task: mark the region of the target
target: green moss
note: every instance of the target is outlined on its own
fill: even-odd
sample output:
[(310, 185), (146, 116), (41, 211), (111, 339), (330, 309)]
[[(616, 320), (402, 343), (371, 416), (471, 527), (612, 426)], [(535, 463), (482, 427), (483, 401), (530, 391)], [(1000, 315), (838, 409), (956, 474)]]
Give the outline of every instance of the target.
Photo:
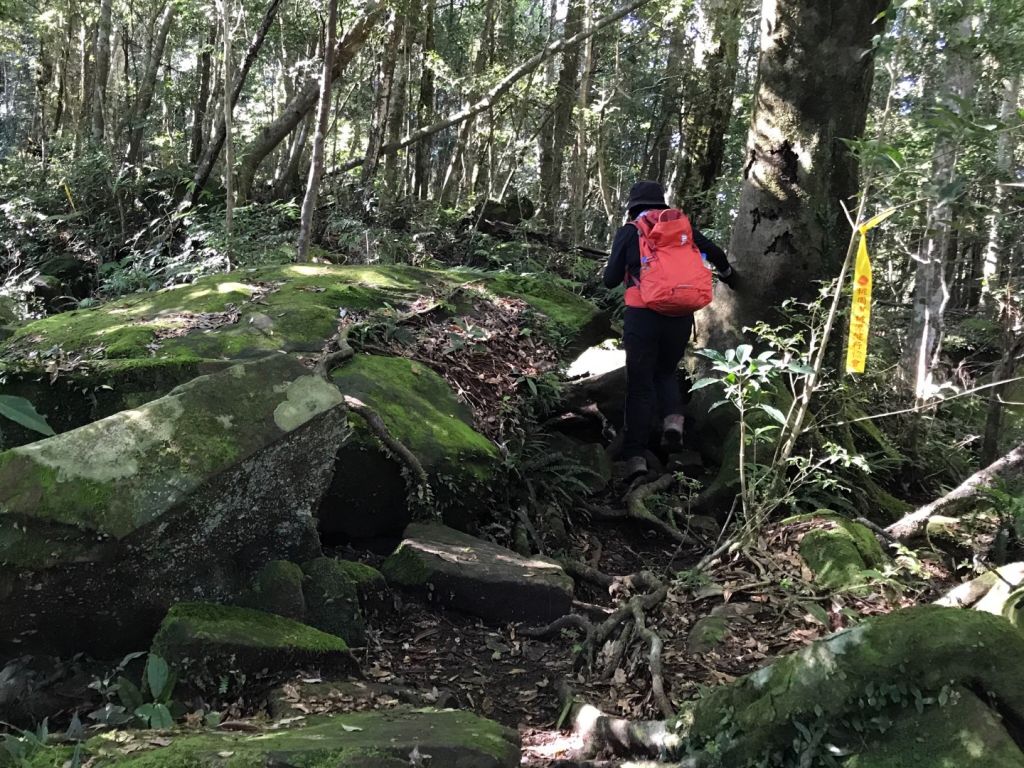
[(866, 579), (865, 571), (880, 569), (888, 559), (871, 531), (861, 524), (837, 516), (818, 514), (810, 517), (825, 521), (826, 525), (809, 531), (800, 542), (800, 553), (810, 569), (814, 572), (816, 582), (827, 588), (840, 589), (862, 584)]
[[(375, 766), (408, 765), (408, 754), (417, 746), (422, 753), (435, 755), (434, 762), (439, 765), (484, 765), (496, 768), (515, 768), (519, 763), (518, 736), (514, 731), (468, 712), (399, 709), (386, 712), (355, 712), (342, 715), (310, 717), (297, 727), (238, 734), (215, 732), (169, 735), (170, 745), (126, 754), (122, 747), (104, 735), (87, 741), (85, 755), (96, 758), (96, 766), (124, 768), (261, 768), (267, 765), (287, 765), (293, 768), (339, 768), (343, 766)], [(60, 768), (71, 750), (51, 749), (41, 753), (31, 768)]]
[[(359, 598), (360, 582), (353, 578), (355, 571), (348, 566), (359, 565), (324, 557), (305, 563), (302, 568), (306, 578), (305, 593), (308, 611), (307, 620), (311, 625), (343, 638), (351, 645), (362, 646), (365, 642), (365, 622)], [(381, 575), (373, 569), (365, 567), (381, 580)]]
[(178, 657), (181, 646), (195, 643), (256, 648), (284, 648), (313, 652), (343, 651), (348, 648), (343, 639), (281, 616), (247, 608), (206, 603), (177, 603), (168, 613), (153, 643), (153, 650), (167, 659)]
[(1024, 755), (1003, 726), (999, 717), (971, 692), (963, 688), (955, 688), (944, 705), (933, 705), (919, 713), (914, 707), (897, 712), (892, 726), (885, 733), (868, 739), (865, 749), (844, 763), (844, 768), (1024, 768)]
[(728, 766), (753, 765), (772, 750), (790, 749), (799, 732), (794, 723), (810, 728), (839, 728), (844, 721), (876, 730), (879, 711), (893, 705), (915, 706), (916, 691), (923, 697), (936, 696), (950, 684), (962, 684), (974, 690), (991, 693), (1015, 718), (1024, 714), (1024, 669), (1016, 660), (1024, 656), (1024, 635), (1003, 618), (978, 612), (921, 605), (879, 617), (815, 643), (729, 685), (717, 687), (698, 700), (690, 713), (691, 723), (682, 734), (699, 746), (714, 743)]
[(487, 277), (486, 282), (489, 289), (502, 296), (520, 298), (545, 316), (563, 332), (572, 335), (578, 334), (589, 324), (597, 318), (598, 312), (595, 306), (572, 290), (572, 284), (550, 275), (541, 277), (503, 273), (495, 273)]
[[(453, 475), (485, 480), (491, 476), (498, 455), (495, 446), (471, 427), (471, 416), (467, 408), (457, 401), (446, 382), (431, 370), (412, 360), (366, 355), (360, 355), (334, 372), (333, 379), (344, 394), (353, 396), (375, 408), (393, 435), (414, 453), (428, 471), (443, 469)], [(374, 440), (364, 425), (357, 423), (357, 439), (364, 442)]]
[(389, 584), (407, 587), (422, 587), (432, 575), (430, 570), (416, 553), (405, 547), (400, 547), (382, 564), (382, 571)]
[(252, 591), (243, 602), (254, 608), (298, 621), (303, 621), (305, 614), (305, 602), (303, 592), (303, 571), (297, 564), (284, 560), (274, 560), (267, 563), (257, 575), (256, 583)]

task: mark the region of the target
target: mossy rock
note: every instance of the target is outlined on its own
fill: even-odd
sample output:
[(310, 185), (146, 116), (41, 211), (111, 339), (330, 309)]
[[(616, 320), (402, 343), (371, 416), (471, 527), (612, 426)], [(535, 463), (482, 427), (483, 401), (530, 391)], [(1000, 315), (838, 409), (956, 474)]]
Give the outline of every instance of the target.
[(870, 576), (869, 571), (876, 571), (884, 566), (888, 559), (871, 530), (862, 524), (833, 515), (824, 516), (814, 515), (815, 519), (822, 521), (823, 525), (806, 532), (800, 543), (800, 554), (814, 575), (816, 583), (828, 589), (845, 589), (863, 584)]
[(288, 671), (307, 665), (324, 670), (353, 672), (358, 668), (343, 639), (284, 617), (248, 608), (207, 603), (178, 603), (170, 609), (152, 643), (152, 652), (164, 658), (189, 684), (201, 690), (217, 686), (225, 676), (240, 673), (250, 680), (268, 670), (273, 674)]
[(273, 560), (266, 564), (257, 575), (254, 589), (244, 597), (243, 603), (257, 609), (298, 621), (303, 621), (306, 614), (306, 607), (303, 591), (303, 570), (297, 564), (284, 560)]
[(359, 563), (323, 557), (305, 563), (302, 567), (305, 578), (304, 592), (307, 606), (307, 622), (313, 626), (344, 638), (351, 646), (362, 646), (366, 642), (366, 614), (379, 615), (386, 601), (387, 588), (383, 575), (374, 568)]
[(416, 523), (409, 526), (399, 547), (383, 564), (382, 571), (389, 584), (406, 589), (439, 605), (451, 607), (498, 626), (518, 621), (542, 624), (559, 618), (571, 610), (573, 582), (557, 562), (540, 556), (522, 557), (507, 549), (441, 525)]
[[(278, 558), (302, 562), (320, 553), (313, 513), (332, 477), (335, 455), (346, 433), (340, 392), (286, 355), (274, 355), (193, 380), (162, 398), (55, 437), (0, 453), (0, 615), (0, 652), (30, 639), (36, 652), (72, 653), (84, 650), (105, 654), (134, 650), (148, 642), (168, 607), (176, 601), (200, 598), (221, 603), (239, 599), (265, 563)], [(40, 604), (60, 606), (59, 610), (39, 611)]]
[[(518, 295), (569, 338), (577, 338), (599, 314), (593, 304), (564, 287), (541, 280), (460, 270), (430, 269), (400, 265), (379, 266), (291, 264), (250, 269), (198, 279), (195, 283), (154, 292), (134, 294), (99, 305), (47, 317), (21, 327), (0, 344), (0, 370), (7, 379), (3, 392), (28, 397), (59, 433), (159, 397), (178, 384), (231, 363), (277, 351), (316, 353), (337, 330), (339, 311), (358, 312), (411, 304), (419, 297), (454, 290), (461, 286), (477, 286), (484, 294)], [(9, 429), (7, 446), (32, 441), (38, 436)], [(61, 375), (51, 385), (50, 366), (60, 363)]]
[(1024, 768), (1024, 753), (1011, 737), (998, 714), (967, 689), (959, 687), (947, 692), (942, 704), (934, 704), (919, 712), (913, 706), (896, 713), (891, 726), (884, 733), (868, 738), (865, 749), (843, 763), (843, 768)]
[[(437, 505), (443, 511), (446, 522), (460, 528), (468, 528), (480, 509), (489, 508), (485, 489), (500, 462), (496, 446), (472, 428), (469, 409), (457, 400), (445, 381), (426, 366), (409, 359), (360, 354), (333, 373), (333, 379), (342, 392), (367, 404), (379, 414), (391, 434), (415, 455), (430, 478)], [(390, 457), (364, 423), (353, 417), (354, 436), (339, 453), (337, 472), (320, 511), (321, 531), (354, 539), (384, 536), (398, 537), (412, 518), (414, 506), (409, 503), (410, 490), (399, 461)]]
[[(210, 732), (171, 734), (165, 739), (171, 743), (126, 754), (117, 743), (101, 735), (86, 742), (82, 760), (96, 758), (96, 766), (124, 768), (291, 768), (408, 768), (412, 751), (431, 756), (430, 765), (440, 768), (517, 768), (520, 764), (518, 732), (465, 711), (399, 708), (385, 712), (361, 712), (311, 717), (292, 727), (249, 733)], [(58, 748), (44, 750), (33, 760), (32, 768), (61, 768), (74, 750)]]

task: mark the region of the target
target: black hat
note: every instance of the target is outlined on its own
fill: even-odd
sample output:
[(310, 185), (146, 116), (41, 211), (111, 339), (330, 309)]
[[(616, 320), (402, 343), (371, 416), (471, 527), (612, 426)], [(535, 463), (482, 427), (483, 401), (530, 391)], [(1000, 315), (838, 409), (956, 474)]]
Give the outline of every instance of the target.
[(632, 186), (626, 208), (631, 209), (638, 206), (648, 206), (664, 208), (668, 207), (665, 201), (664, 191), (662, 186), (658, 182), (652, 181), (639, 181)]

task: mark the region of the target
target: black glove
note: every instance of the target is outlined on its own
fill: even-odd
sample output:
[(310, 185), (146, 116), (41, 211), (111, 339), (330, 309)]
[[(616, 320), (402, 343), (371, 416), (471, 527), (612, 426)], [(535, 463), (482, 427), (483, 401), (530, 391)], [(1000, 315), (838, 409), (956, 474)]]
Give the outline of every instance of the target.
[(731, 268), (727, 274), (720, 274), (719, 277), (720, 281), (726, 284), (733, 291), (737, 290), (741, 281), (738, 273), (735, 268)]

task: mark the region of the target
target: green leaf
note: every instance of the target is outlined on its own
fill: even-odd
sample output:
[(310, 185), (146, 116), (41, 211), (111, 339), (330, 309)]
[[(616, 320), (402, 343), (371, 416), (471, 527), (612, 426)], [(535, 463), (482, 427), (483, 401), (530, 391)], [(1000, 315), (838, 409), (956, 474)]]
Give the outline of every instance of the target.
[(750, 359), (753, 349), (752, 345), (746, 344), (736, 347), (736, 358), (738, 362), (743, 363)]
[(757, 407), (766, 413), (781, 425), (785, 425), (787, 420), (785, 415), (778, 409), (773, 406), (762, 404)]
[(151, 653), (148, 657), (146, 668), (146, 678), (151, 695), (155, 701), (159, 701), (161, 696), (164, 692), (170, 678), (170, 670), (165, 660), (158, 655)]
[(792, 372), (806, 375), (810, 375), (814, 373), (814, 369), (806, 364), (794, 362), (788, 363), (787, 369)]
[(708, 377), (699, 379), (691, 384), (690, 389), (691, 392), (698, 390), (716, 383), (720, 383), (720, 380)]
[(53, 436), (55, 433), (44, 417), (37, 412), (31, 402), (22, 397), (7, 395), (0, 395), (0, 415), (5, 417), (29, 429), (47, 436)]
[(121, 702), (125, 707), (127, 711), (133, 712), (144, 704), (144, 698), (141, 692), (135, 684), (123, 676), (117, 679), (118, 696)]
[(153, 704), (153, 714), (150, 719), (150, 727), (160, 729), (168, 729), (173, 727), (174, 723), (173, 719), (169, 710), (165, 705), (161, 703)]

